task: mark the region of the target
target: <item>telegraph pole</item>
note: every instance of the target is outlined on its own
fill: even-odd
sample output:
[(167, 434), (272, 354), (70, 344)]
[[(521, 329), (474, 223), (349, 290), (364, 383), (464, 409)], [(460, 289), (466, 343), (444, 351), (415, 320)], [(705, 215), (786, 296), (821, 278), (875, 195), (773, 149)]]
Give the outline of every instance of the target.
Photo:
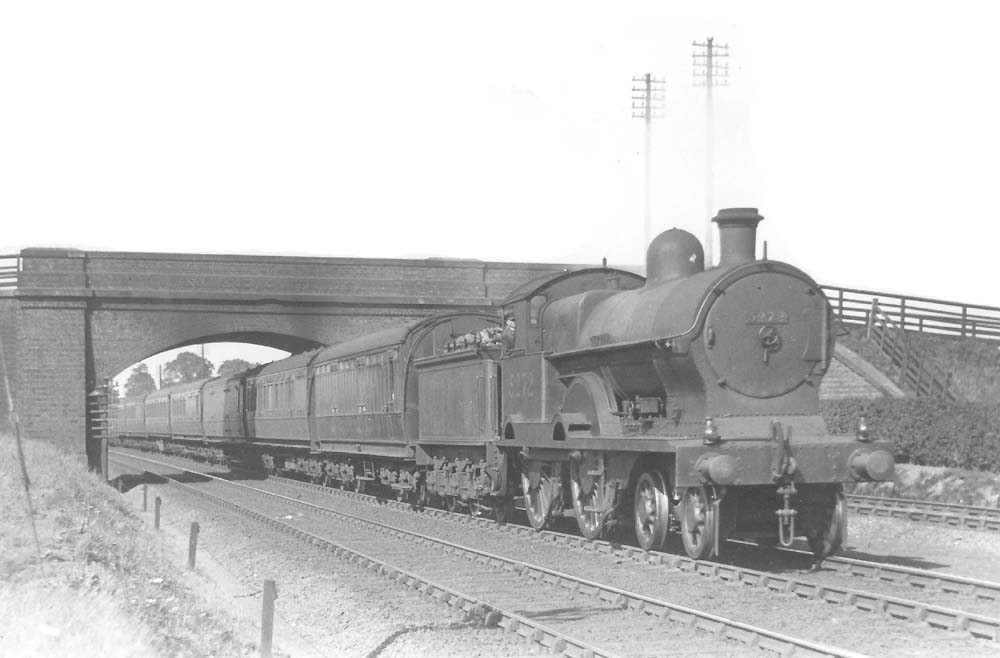
[(696, 86), (704, 86), (706, 90), (706, 166), (705, 263), (707, 268), (713, 266), (713, 230), (711, 220), (715, 212), (713, 199), (714, 177), (713, 159), (714, 155), (713, 86), (728, 86), (728, 62), (724, 60), (729, 56), (728, 45), (716, 45), (712, 37), (708, 37), (705, 43), (693, 42), (694, 82)]
[(633, 77), (632, 98), (632, 117), (641, 119), (645, 122), (644, 140), (644, 251), (652, 240), (651, 177), (651, 128), (653, 118), (658, 118), (662, 115), (664, 95), (664, 81), (654, 78), (648, 73), (643, 76)]

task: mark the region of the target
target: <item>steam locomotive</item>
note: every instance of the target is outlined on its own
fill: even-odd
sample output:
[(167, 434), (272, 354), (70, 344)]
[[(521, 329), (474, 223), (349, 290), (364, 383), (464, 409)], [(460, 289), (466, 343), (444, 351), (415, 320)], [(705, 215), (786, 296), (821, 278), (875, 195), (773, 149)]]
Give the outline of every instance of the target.
[(274, 471), (293, 471), (335, 487), (382, 488), (420, 504), (435, 502), (505, 519), (519, 499), (533, 528), (544, 529), (559, 517), (573, 517), (585, 538), (597, 539), (614, 527), (633, 527), (640, 547), (658, 550), (677, 531), (689, 556), (713, 557), (726, 537), (787, 544), (804, 536), (818, 561), (835, 552), (845, 539), (847, 520), (842, 483), (892, 479), (894, 464), (889, 443), (874, 440), (863, 421), (852, 435), (830, 435), (819, 413), (818, 387), (834, 352), (830, 305), (818, 285), (801, 270), (781, 262), (756, 258), (757, 209), (737, 208), (718, 212), (721, 263), (706, 270), (702, 246), (692, 234), (675, 228), (657, 236), (647, 250), (646, 277), (605, 267), (555, 273), (521, 286), (502, 303), (502, 315), (458, 314), (439, 316), (292, 357), (234, 375), (165, 388), (144, 397), (121, 400), (112, 406), (112, 433), (120, 439), (222, 454)]

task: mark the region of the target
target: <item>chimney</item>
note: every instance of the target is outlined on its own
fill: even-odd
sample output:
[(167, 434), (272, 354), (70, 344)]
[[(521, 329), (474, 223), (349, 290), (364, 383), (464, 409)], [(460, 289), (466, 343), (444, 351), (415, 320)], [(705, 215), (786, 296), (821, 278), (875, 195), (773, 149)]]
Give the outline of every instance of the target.
[(756, 227), (763, 217), (759, 215), (756, 208), (722, 208), (713, 220), (718, 226), (719, 231), (720, 255), (719, 267), (726, 267), (756, 260)]

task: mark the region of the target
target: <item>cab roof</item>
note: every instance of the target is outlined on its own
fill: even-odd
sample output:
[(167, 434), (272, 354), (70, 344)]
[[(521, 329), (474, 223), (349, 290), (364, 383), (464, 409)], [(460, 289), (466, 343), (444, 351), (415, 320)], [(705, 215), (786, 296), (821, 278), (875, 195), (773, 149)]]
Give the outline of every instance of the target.
[(622, 280), (632, 282), (636, 285), (623, 287), (623, 289), (640, 286), (646, 281), (643, 277), (635, 273), (620, 269), (596, 267), (598, 268), (587, 268), (551, 273), (531, 280), (514, 289), (504, 300), (501, 305), (505, 307), (512, 304), (529, 299), (567, 280), (590, 275), (602, 275), (617, 276)]

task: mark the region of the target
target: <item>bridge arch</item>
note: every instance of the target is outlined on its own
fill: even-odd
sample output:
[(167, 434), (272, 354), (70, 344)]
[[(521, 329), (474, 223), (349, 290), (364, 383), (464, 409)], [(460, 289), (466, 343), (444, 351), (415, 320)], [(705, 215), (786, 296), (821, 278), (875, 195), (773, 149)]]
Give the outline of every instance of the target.
[(155, 339), (134, 346), (128, 351), (123, 350), (110, 354), (107, 359), (107, 377), (97, 376), (98, 381), (116, 376), (128, 368), (155, 355), (173, 350), (196, 345), (215, 343), (245, 343), (274, 348), (294, 354), (321, 347), (326, 344), (309, 338), (258, 331), (243, 331), (228, 333), (188, 337), (178, 342), (167, 345), (156, 343)]

